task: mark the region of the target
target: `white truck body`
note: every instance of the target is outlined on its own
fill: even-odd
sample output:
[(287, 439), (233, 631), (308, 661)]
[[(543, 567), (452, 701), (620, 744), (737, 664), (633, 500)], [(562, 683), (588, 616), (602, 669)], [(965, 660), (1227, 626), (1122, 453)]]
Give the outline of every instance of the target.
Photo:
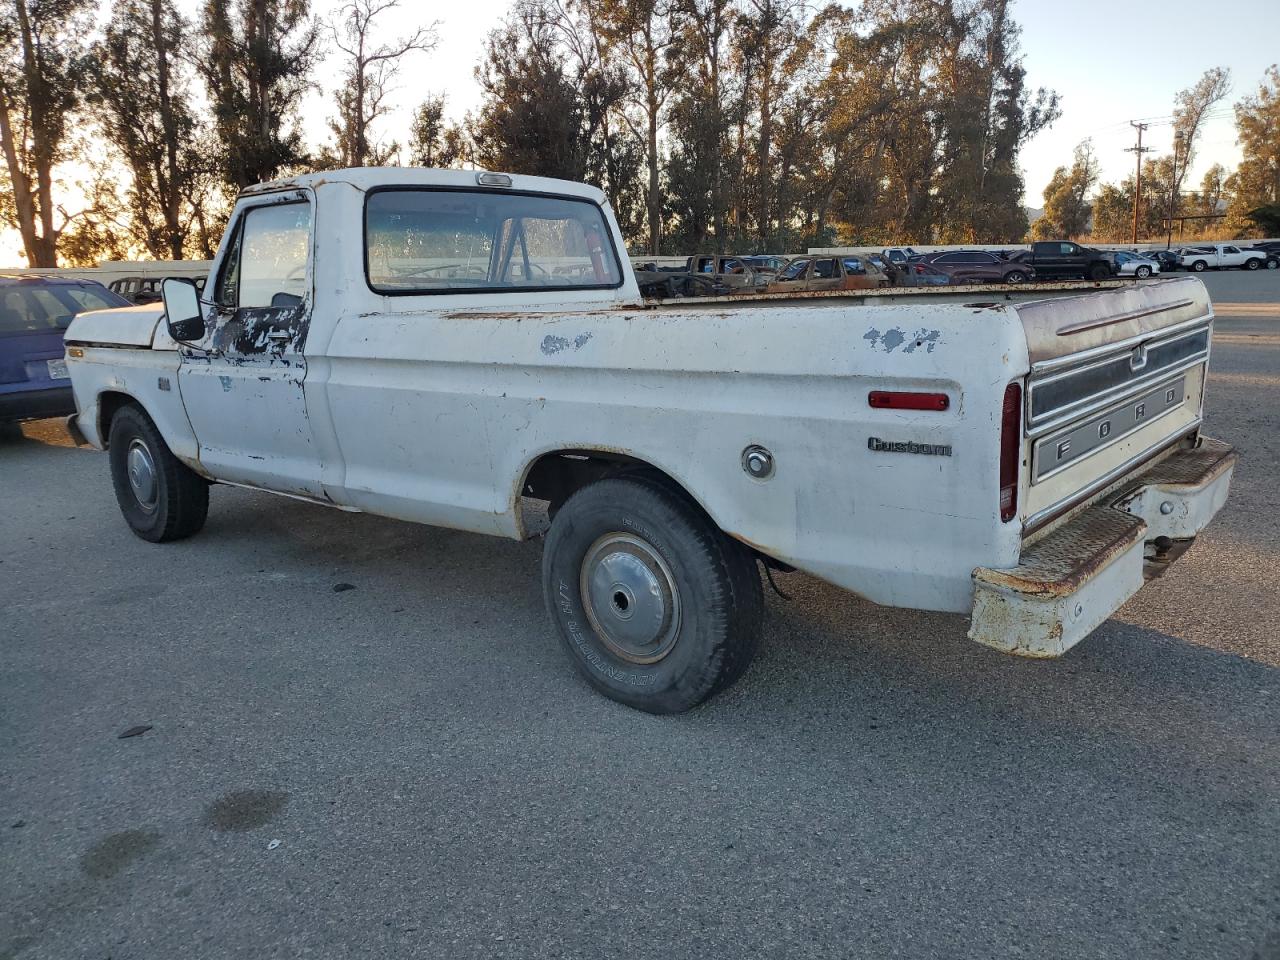
[[(520, 508), (525, 494), (559, 503), (572, 488), (621, 464), (659, 474), (695, 500), (716, 527), (769, 563), (799, 568), (880, 604), (974, 614), (972, 637), (1005, 650), (1037, 656), (1058, 655), (1106, 619), (1176, 543), (1187, 544), (1223, 502), (1235, 458), (1227, 447), (1198, 437), (1213, 315), (1203, 285), (1193, 278), (1103, 287), (1065, 298), (1034, 290), (867, 292), (643, 303), (622, 254), (626, 247), (602, 193), (589, 186), (517, 175), (480, 187), (475, 172), (361, 169), (314, 175), (252, 188), (241, 195), (204, 292), (215, 300), (241, 225), (253, 210), (280, 205), (305, 229), (305, 260), (277, 308), (234, 310), (203, 302), (205, 332), (182, 346), (171, 337), (159, 305), (80, 315), (67, 332), (68, 360), (79, 409), (74, 428), (94, 447), (106, 447), (113, 413), (126, 403), (142, 407), (178, 461), (209, 480), (255, 487), (346, 509), (517, 539), (531, 535)], [(371, 196), (426, 195), (563, 198), (601, 210), (609, 232), (595, 252), (616, 262), (617, 283), (580, 289), (462, 287), (472, 275), (417, 293), (374, 289), (364, 227)], [(1013, 503), (1001, 502), (1002, 451), (1015, 459)], [(893, 405), (917, 394), (945, 409), (900, 409)], [(746, 469), (750, 450), (768, 455), (766, 476)], [(451, 263), (413, 268), (408, 276), (458, 272)], [(523, 276), (548, 278), (526, 256)], [(873, 394), (891, 395), (891, 406), (872, 406)], [(248, 272), (251, 252), (235, 254)]]
[(1250, 249), (1242, 249), (1236, 245), (1219, 243), (1205, 245), (1183, 251), (1179, 257), (1179, 263), (1184, 268), (1198, 273), (1208, 268), (1219, 269), (1236, 268), (1249, 269), (1258, 269), (1267, 266), (1267, 257), (1264, 252)]

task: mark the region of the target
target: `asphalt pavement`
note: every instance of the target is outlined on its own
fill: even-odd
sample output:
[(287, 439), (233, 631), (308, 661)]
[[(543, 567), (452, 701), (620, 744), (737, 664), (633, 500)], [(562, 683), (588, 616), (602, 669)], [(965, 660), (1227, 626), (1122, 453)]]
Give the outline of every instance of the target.
[(679, 717), (649, 717), (596, 696), (573, 676), (541, 609), (538, 542), (520, 544), (332, 511), (241, 489), (215, 488), (208, 527), (195, 539), (158, 548), (129, 534), (114, 503), (104, 455), (70, 446), (57, 422), (30, 424), (0, 447), (0, 958), (408, 957), (755, 958), (1280, 958), (1280, 537), (1280, 272), (1205, 276), (1220, 305), (1205, 430), (1236, 444), (1242, 457), (1228, 505), (1196, 547), (1060, 661), (1019, 661), (968, 642), (964, 617), (881, 609), (801, 574), (777, 578), (790, 603), (769, 594), (763, 651), (742, 683), (701, 709)]

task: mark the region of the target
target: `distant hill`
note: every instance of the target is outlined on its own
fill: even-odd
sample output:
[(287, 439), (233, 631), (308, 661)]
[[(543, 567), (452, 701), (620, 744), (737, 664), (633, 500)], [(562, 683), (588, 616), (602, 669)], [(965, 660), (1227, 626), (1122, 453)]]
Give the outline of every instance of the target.
[(1042, 216), (1043, 216), (1043, 208), (1023, 207), (1027, 218), (1028, 224), (1032, 224)]

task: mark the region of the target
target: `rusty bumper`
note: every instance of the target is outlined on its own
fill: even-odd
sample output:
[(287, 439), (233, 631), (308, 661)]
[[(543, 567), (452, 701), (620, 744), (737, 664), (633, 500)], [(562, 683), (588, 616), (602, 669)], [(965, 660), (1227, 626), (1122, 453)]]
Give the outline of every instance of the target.
[(1225, 503), (1236, 456), (1229, 444), (1203, 437), (1195, 449), (1178, 452), (1144, 471), (1120, 489), (1023, 551), (1018, 567), (1007, 569), (977, 568), (973, 574), (975, 593), (969, 637), (975, 641), (1017, 655), (1043, 658), (1060, 656), (1100, 625), (1151, 577), (1160, 575), (1188, 546)]

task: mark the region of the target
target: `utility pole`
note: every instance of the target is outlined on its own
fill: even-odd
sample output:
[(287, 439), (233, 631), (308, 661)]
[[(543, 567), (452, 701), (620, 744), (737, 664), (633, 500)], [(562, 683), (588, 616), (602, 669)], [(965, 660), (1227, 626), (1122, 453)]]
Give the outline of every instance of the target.
[(1169, 216), (1168, 223), (1167, 244), (1166, 249), (1171, 249), (1173, 227), (1173, 220), (1176, 208), (1177, 190), (1177, 169), (1179, 148), (1182, 138), (1180, 133), (1175, 131), (1173, 147), (1173, 169), (1170, 187)]
[(1133, 228), (1132, 243), (1136, 245), (1138, 241), (1139, 219), (1139, 214), (1142, 191), (1142, 157), (1144, 153), (1150, 152), (1151, 148), (1143, 148), (1142, 143), (1143, 132), (1147, 129), (1148, 124), (1130, 121), (1130, 125), (1137, 130), (1137, 143), (1135, 147), (1126, 148), (1126, 152), (1134, 152), (1136, 156), (1136, 176), (1134, 200)]

